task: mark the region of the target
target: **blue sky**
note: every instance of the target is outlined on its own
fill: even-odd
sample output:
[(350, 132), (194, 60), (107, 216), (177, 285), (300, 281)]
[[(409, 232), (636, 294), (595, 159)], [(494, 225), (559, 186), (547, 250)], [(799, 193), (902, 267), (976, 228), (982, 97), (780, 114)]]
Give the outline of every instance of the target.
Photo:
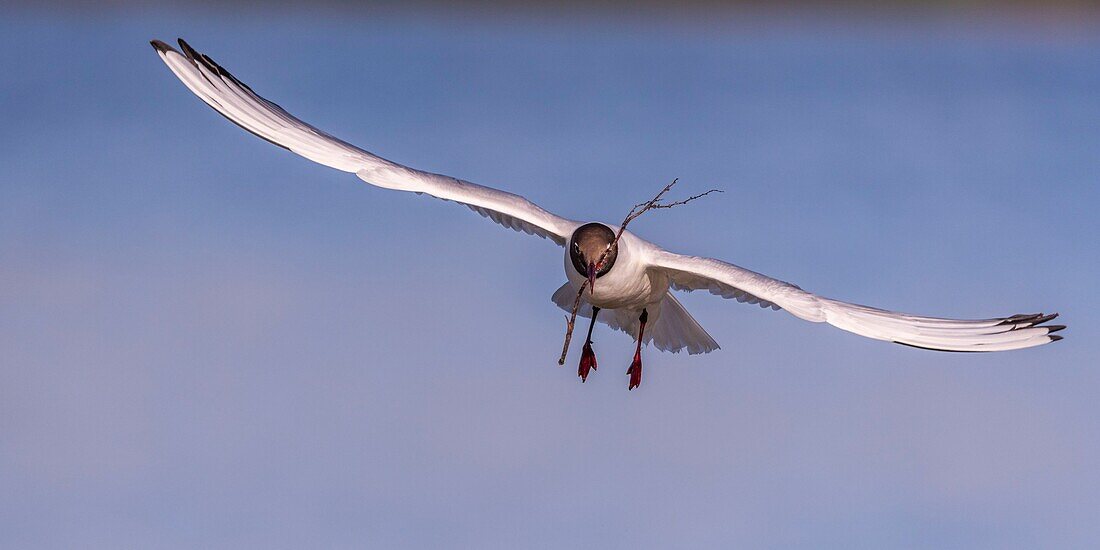
[[(1100, 24), (1088, 19), (1037, 26), (1018, 20), (738, 16), (677, 20), (515, 16), (459, 19), (425, 13), (191, 12), (133, 8), (102, 13), (14, 13), (0, 22), (0, 119), (0, 521), (0, 546), (53, 548), (558, 547), (1065, 548), (1096, 546), (1100, 500), (1097, 345), (1100, 208)], [(453, 204), (377, 189), (271, 146), (238, 129), (198, 102), (162, 65), (146, 42), (183, 36), (262, 93), (309, 122), (393, 160), (516, 192), (565, 217), (613, 222), (676, 176), (683, 194), (718, 186), (727, 193), (637, 220), (634, 231), (673, 250), (722, 258), (835, 298), (917, 313), (965, 317), (1057, 310), (1070, 327), (1058, 345), (1002, 354), (941, 354), (894, 346), (703, 294), (681, 299), (724, 348), (704, 357), (647, 352), (644, 386), (626, 392), (630, 339), (601, 327), (594, 335), (601, 368), (582, 386), (575, 376), (576, 345), (565, 368), (556, 365), (564, 321), (548, 297), (563, 281), (561, 251), (547, 241), (508, 232)]]

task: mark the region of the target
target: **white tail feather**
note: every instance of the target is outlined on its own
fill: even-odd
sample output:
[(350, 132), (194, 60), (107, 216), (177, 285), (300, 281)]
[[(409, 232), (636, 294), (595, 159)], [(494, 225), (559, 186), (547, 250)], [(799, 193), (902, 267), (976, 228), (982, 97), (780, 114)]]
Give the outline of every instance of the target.
[[(655, 306), (647, 308), (650, 320), (642, 342), (654, 345), (657, 349), (674, 353), (685, 350), (690, 354), (708, 353), (720, 348), (717, 343), (670, 293), (666, 293), (664, 299)], [(598, 320), (614, 329), (619, 330), (636, 337), (638, 331), (640, 311), (620, 309), (616, 310), (601, 309)], [(571, 311), (576, 295), (576, 288), (567, 282), (553, 294), (552, 301), (566, 312)], [(582, 303), (577, 316), (590, 319), (592, 315), (592, 306), (582, 299)]]

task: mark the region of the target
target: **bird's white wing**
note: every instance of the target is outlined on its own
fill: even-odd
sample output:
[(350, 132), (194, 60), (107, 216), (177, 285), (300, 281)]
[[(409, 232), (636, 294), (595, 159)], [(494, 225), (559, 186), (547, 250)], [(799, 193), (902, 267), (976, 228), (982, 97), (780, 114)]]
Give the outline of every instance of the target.
[(1055, 318), (1057, 314), (1024, 314), (981, 320), (961, 320), (910, 315), (824, 298), (805, 291), (797, 286), (715, 259), (674, 254), (653, 245), (649, 253), (650, 269), (669, 277), (672, 287), (681, 290), (707, 290), (714, 294), (775, 309), (783, 309), (800, 318), (815, 322), (824, 322), (863, 336), (921, 348), (944, 351), (971, 352), (999, 351), (1026, 348), (1060, 340), (1061, 336), (1052, 334), (1066, 327), (1042, 324)]
[(520, 196), (446, 176), (413, 169), (382, 158), (345, 142), (299, 120), (274, 103), (261, 97), (208, 57), (196, 51), (180, 38), (182, 53), (157, 39), (151, 43), (167, 66), (192, 92), (226, 118), (259, 137), (318, 163), (346, 172), (351, 172), (370, 184), (385, 188), (428, 194), (441, 199), (460, 203), (508, 228), (548, 238), (562, 246), (579, 223), (554, 215)]

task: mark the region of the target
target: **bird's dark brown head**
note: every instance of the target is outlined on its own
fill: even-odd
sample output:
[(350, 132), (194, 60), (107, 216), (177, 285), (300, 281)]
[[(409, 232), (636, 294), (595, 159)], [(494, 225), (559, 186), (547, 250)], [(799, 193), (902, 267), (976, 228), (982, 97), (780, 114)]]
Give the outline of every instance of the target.
[[(572, 263), (577, 272), (588, 279), (592, 285), (595, 279), (604, 275), (611, 270), (617, 257), (617, 243), (615, 243), (615, 232), (605, 225), (598, 223), (588, 223), (576, 229), (569, 242), (569, 252)], [(608, 252), (601, 263), (600, 259), (606, 250)]]

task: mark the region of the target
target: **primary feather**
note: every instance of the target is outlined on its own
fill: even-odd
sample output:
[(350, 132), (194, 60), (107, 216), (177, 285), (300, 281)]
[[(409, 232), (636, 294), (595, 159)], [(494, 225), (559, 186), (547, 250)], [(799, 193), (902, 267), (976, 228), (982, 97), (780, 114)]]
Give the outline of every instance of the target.
[(965, 320), (920, 316), (889, 311), (825, 298), (805, 291), (799, 287), (719, 260), (671, 253), (653, 245), (651, 252), (653, 268), (669, 277), (673, 287), (685, 290), (707, 290), (714, 294), (777, 309), (782, 308), (800, 318), (814, 322), (826, 322), (837, 327), (863, 336), (921, 348), (943, 351), (976, 352), (1001, 351), (1037, 346), (1062, 339), (1053, 332), (1065, 329), (1064, 325), (1047, 325), (1057, 314), (1026, 314), (982, 320)]
[(426, 194), (442, 199), (461, 203), (505, 227), (551, 239), (561, 246), (579, 223), (550, 213), (520, 196), (447, 176), (418, 170), (387, 160), (332, 136), (298, 119), (276, 104), (260, 96), (207, 56), (198, 52), (180, 38), (181, 52), (158, 40), (150, 42), (168, 67), (198, 97), (232, 122), (259, 137), (320, 164), (355, 174), (364, 181), (380, 187)]

